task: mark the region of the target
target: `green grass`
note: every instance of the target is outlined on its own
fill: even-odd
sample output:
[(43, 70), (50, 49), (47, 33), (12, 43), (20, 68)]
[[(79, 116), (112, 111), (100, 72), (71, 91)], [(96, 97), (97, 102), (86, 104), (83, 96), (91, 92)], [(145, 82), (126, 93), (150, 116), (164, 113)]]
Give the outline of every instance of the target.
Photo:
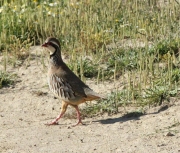
[(102, 0), (89, 0), (85, 1), (81, 0), (66, 0), (62, 1), (52, 0), (35, 0), (31, 1), (27, 0), (4, 0), (0, 2), (0, 17), (1, 21), (0, 28), (0, 51), (4, 56), (4, 70), (9, 62), (16, 66), (18, 60), (23, 61), (29, 56), (28, 48), (33, 44), (41, 44), (49, 36), (56, 36), (61, 42), (63, 54), (68, 54), (70, 58), (69, 67), (84, 81), (88, 78), (95, 79), (98, 83), (110, 80), (114, 83), (120, 81), (123, 87), (121, 90), (117, 89), (116, 92), (112, 92), (105, 100), (100, 101), (97, 105), (89, 106), (86, 109), (87, 112), (104, 112), (113, 113), (118, 112), (119, 107), (127, 105), (135, 105), (140, 107), (161, 105), (165, 101), (169, 101), (170, 97), (177, 96), (180, 77), (180, 72), (179, 67), (180, 59), (179, 52), (180, 40), (179, 36), (180, 22), (179, 12), (180, 6), (176, 1), (171, 0), (166, 2), (158, 0), (150, 0), (146, 1), (138, 0), (133, 1), (129, 0), (124, 1), (118, 0)]
[(10, 74), (6, 72), (0, 71), (0, 89), (4, 87), (7, 87), (13, 84), (14, 83), (15, 75)]

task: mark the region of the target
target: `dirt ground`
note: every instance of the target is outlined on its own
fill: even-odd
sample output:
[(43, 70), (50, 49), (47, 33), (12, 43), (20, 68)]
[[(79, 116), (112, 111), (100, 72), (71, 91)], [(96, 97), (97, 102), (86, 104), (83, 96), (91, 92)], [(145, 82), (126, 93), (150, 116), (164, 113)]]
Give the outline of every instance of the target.
[[(93, 152), (102, 153), (155, 153), (176, 153), (180, 152), (180, 101), (176, 100), (172, 106), (161, 112), (157, 113), (158, 108), (154, 108), (148, 111), (149, 113), (140, 117), (125, 117), (123, 110), (122, 112), (112, 116), (105, 115), (92, 118), (84, 118), (83, 120), (86, 125), (71, 127), (78, 121), (73, 117), (66, 116), (59, 121), (59, 125), (49, 126), (43, 125), (55, 118), (59, 113), (61, 105), (59, 100), (54, 98), (48, 88), (47, 84), (46, 73), (41, 62), (42, 60), (40, 55), (41, 49), (37, 47), (31, 50), (31, 61), (25, 61), (23, 65), (18, 68), (9, 67), (7, 71), (15, 73), (18, 75), (18, 81), (13, 87), (0, 89), (0, 153), (56, 153), (71, 152), (75, 153), (84, 152), (89, 153)], [(109, 82), (97, 85), (92, 81), (85, 81), (89, 86), (97, 92), (106, 94), (115, 88), (118, 84), (113, 85)], [(67, 114), (75, 111), (69, 108)], [(4, 67), (0, 66), (0, 70)]]

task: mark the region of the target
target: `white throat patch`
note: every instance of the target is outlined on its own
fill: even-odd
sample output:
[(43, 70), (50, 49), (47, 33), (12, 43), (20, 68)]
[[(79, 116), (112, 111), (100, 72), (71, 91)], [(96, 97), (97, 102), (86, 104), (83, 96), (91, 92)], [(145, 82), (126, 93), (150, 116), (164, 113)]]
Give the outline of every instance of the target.
[(55, 50), (55, 48), (51, 46), (49, 46), (46, 48), (50, 51), (50, 55), (54, 54)]

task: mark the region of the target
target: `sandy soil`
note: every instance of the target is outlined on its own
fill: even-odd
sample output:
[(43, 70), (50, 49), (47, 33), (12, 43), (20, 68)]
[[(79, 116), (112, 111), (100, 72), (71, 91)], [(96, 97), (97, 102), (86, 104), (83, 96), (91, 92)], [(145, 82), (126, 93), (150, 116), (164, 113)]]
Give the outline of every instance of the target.
[[(86, 125), (73, 127), (71, 126), (77, 122), (72, 113), (71, 117), (66, 116), (59, 121), (59, 125), (49, 126), (44, 125), (58, 115), (61, 105), (57, 98), (56, 100), (48, 89), (45, 70), (42, 65), (40, 56), (36, 56), (36, 51), (39, 55), (40, 50), (38, 47), (31, 51), (32, 60), (25, 62), (20, 68), (8, 68), (8, 71), (18, 74), (18, 82), (13, 87), (0, 89), (0, 153), (52, 153), (71, 152), (76, 153), (80, 152), (115, 153), (155, 153), (159, 152), (164, 153), (176, 153), (180, 152), (180, 104), (178, 100), (174, 102), (172, 106), (163, 111), (157, 113), (158, 108), (154, 108), (146, 115), (139, 117), (125, 117), (124, 112), (111, 116), (105, 115), (92, 118), (84, 118), (83, 120)], [(107, 82), (105, 84), (95, 85), (92, 80), (86, 82), (91, 88), (100, 93), (107, 93), (114, 89), (114, 85)], [(68, 113), (74, 112), (74, 109), (68, 109)], [(126, 108), (127, 111), (130, 108)]]

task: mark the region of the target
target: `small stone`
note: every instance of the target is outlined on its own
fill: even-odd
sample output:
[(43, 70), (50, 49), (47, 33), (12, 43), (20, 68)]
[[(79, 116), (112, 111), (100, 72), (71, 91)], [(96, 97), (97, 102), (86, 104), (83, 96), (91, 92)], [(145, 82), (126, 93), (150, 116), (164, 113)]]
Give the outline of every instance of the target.
[(18, 119), (21, 121), (23, 121), (23, 119), (21, 118)]
[(158, 144), (157, 146), (159, 147), (166, 146), (166, 144)]
[(175, 136), (173, 133), (169, 132), (164, 136)]

